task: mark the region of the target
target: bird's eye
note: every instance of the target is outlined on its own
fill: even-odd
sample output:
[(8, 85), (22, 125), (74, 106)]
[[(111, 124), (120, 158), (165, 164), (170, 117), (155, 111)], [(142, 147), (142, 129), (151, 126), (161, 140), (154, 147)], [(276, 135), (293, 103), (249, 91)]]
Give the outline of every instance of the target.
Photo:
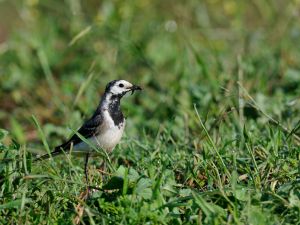
[(119, 87), (123, 88), (121, 87), (124, 87), (124, 84), (120, 83), (119, 86)]

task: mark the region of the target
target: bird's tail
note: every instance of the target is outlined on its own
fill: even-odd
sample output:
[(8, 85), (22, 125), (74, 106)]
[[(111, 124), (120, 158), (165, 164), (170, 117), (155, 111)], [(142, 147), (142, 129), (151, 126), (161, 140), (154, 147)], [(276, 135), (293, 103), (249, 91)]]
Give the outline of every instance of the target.
[[(49, 154), (45, 154), (41, 156), (37, 157), (33, 159), (33, 162), (36, 162), (44, 160), (50, 158), (50, 156), (52, 157), (59, 155), (61, 152), (61, 150), (57, 147), (56, 147), (53, 152), (50, 153), (50, 155)], [(5, 164), (4, 163), (8, 164), (16, 161), (16, 159), (6, 158), (2, 159), (0, 159), (0, 163), (3, 164), (1, 163)], [(0, 182), (1, 182), (12, 174), (19, 170), (20, 169), (15, 169), (11, 171), (7, 174), (6, 174), (4, 178), (1, 178), (0, 176)], [(20, 161), (22, 160), (17, 160)]]
[(54, 148), (56, 149), (49, 154), (48, 153), (41, 156), (37, 157), (32, 161), (36, 162), (41, 161), (49, 158), (52, 157), (59, 155), (62, 151), (60, 149), (56, 148)]
[[(55, 149), (55, 150), (50, 153), (50, 155), (48, 153), (40, 156), (38, 156), (34, 158), (33, 157), (33, 162), (36, 162), (44, 160), (49, 158), (51, 157), (49, 156), (53, 157), (58, 155), (63, 152), (62, 151), (56, 148)], [(0, 158), (0, 163), (7, 164), (18, 161), (23, 161), (23, 158), (18, 160), (19, 159), (11, 158), (2, 158), (1, 160)]]

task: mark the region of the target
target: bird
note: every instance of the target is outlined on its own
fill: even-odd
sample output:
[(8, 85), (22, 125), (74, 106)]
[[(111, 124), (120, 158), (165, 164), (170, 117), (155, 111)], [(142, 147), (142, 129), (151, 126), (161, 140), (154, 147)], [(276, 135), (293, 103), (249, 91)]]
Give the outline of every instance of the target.
[(122, 98), (126, 93), (131, 92), (131, 96), (136, 90), (143, 90), (140, 86), (135, 85), (125, 80), (113, 80), (108, 83), (102, 96), (99, 104), (92, 116), (73, 134), (69, 140), (54, 148), (54, 149), (50, 154), (46, 154), (36, 158), (36, 161), (44, 160), (50, 157), (56, 156), (62, 153), (70, 153), (71, 149), (76, 154), (85, 155), (85, 162), (84, 169), (86, 182), (88, 179), (88, 171), (87, 169), (89, 157), (96, 152), (90, 146), (79, 137), (79, 134), (96, 146), (102, 149), (108, 153), (111, 153), (115, 147), (120, 141), (124, 131), (126, 121), (121, 109), (120, 102)]

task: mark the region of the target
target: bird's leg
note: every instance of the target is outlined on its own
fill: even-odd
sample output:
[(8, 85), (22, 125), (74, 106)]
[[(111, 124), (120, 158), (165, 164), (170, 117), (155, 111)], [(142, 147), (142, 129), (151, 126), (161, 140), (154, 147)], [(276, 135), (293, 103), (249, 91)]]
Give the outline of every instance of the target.
[(87, 186), (87, 190), (89, 193), (88, 182), (88, 165), (89, 153), (87, 153), (85, 159), (85, 164), (84, 168), (85, 172), (85, 177)]

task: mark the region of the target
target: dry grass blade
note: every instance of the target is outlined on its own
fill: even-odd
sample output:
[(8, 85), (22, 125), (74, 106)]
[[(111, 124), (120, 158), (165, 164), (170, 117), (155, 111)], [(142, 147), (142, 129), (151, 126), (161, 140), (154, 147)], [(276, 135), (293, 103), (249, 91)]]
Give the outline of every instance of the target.
[(88, 34), (91, 30), (92, 26), (88, 26), (80, 32), (69, 42), (68, 46), (72, 46), (73, 45), (80, 39), (84, 36)]
[(292, 134), (292, 135), (296, 141), (297, 144), (300, 145), (300, 137), (296, 134), (290, 130), (278, 121), (265, 112), (259, 107), (257, 103), (244, 87), (238, 82), (238, 84), (243, 91), (243, 92), (247, 98), (248, 97), (251, 101), (250, 105), (260, 112), (266, 117), (274, 124), (281, 128), (285, 133), (289, 135)]
[(81, 192), (80, 196), (78, 198), (79, 203), (76, 205), (75, 210), (77, 214), (73, 220), (74, 225), (75, 224), (79, 224), (81, 220), (84, 213), (84, 206), (83, 202), (88, 198), (89, 194), (89, 190), (87, 188), (85, 191)]

